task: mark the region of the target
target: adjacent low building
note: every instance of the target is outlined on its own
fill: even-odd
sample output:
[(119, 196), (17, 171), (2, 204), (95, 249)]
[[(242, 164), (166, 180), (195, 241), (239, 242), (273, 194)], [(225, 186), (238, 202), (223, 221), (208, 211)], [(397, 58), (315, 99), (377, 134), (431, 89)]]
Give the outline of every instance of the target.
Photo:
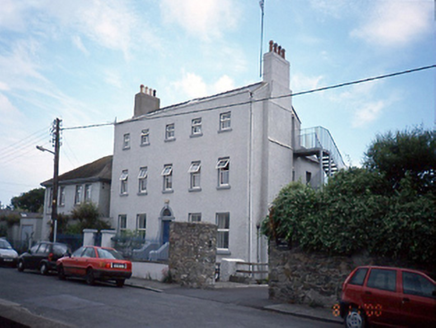
[[(112, 155), (97, 160), (65, 173), (59, 176), (58, 202), (58, 214), (68, 215), (76, 207), (83, 203), (90, 202), (96, 204), (102, 217), (108, 220), (109, 216), (112, 167)], [(51, 179), (40, 184), (46, 188), (45, 194), (42, 230), (42, 240), (49, 240), (51, 228), (52, 192), (53, 180)]]

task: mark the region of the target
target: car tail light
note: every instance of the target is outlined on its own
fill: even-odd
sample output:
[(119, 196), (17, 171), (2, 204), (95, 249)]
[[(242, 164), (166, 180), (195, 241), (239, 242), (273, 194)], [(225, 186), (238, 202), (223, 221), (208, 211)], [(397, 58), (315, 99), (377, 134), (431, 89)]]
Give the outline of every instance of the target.
[(51, 253), (48, 255), (48, 260), (51, 261), (53, 260), (53, 255), (55, 254)]
[(113, 266), (112, 265), (111, 263), (106, 263), (106, 266), (104, 266), (108, 269), (109, 269)]

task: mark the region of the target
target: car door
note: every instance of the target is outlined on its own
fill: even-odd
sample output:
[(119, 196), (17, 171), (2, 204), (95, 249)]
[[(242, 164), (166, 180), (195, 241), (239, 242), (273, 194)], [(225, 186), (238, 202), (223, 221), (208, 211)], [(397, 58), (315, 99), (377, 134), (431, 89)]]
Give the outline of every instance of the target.
[(366, 284), (364, 288), (362, 297), (365, 309), (375, 309), (370, 314), (367, 310), (368, 321), (375, 323), (378, 323), (401, 326), (403, 324), (399, 318), (401, 307), (401, 297), (398, 291), (397, 281), (399, 280), (397, 270), (393, 269), (371, 268)]
[(402, 271), (402, 298), (401, 307), (404, 318), (403, 320), (408, 323), (409, 326), (414, 327), (436, 327), (436, 298), (432, 294), (435, 289), (435, 285), (423, 275), (416, 272)]
[(39, 266), (42, 260), (47, 257), (47, 247), (49, 247), (50, 246), (46, 243), (41, 243), (37, 249), (36, 252), (32, 253), (31, 257), (30, 258), (30, 262), (29, 269), (35, 270), (39, 269)]
[(88, 267), (96, 256), (95, 251), (93, 247), (85, 247), (85, 249), (80, 259), (77, 264), (78, 275), (82, 276), (86, 276), (86, 271)]
[(71, 256), (63, 258), (62, 260), (62, 264), (64, 269), (64, 273), (67, 275), (77, 275), (77, 268), (78, 262), (84, 250), (84, 247), (81, 247), (75, 251)]

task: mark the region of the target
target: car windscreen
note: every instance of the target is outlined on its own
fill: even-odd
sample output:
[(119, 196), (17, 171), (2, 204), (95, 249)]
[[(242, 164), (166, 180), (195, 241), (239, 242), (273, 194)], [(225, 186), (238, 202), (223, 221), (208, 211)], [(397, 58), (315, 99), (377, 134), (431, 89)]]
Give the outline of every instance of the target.
[(11, 245), (5, 240), (0, 240), (0, 249), (12, 249)]
[(97, 249), (99, 258), (112, 259), (120, 259), (120, 260), (124, 259), (122, 255), (115, 250), (111, 249), (107, 249), (99, 248)]

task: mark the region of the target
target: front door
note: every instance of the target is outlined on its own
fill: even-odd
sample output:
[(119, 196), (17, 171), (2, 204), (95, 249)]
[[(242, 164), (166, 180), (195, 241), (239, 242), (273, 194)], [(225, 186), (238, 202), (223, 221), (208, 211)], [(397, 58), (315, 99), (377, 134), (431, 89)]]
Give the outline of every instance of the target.
[(169, 242), (169, 238), (170, 222), (172, 221), (166, 220), (164, 221), (162, 221), (162, 244)]

